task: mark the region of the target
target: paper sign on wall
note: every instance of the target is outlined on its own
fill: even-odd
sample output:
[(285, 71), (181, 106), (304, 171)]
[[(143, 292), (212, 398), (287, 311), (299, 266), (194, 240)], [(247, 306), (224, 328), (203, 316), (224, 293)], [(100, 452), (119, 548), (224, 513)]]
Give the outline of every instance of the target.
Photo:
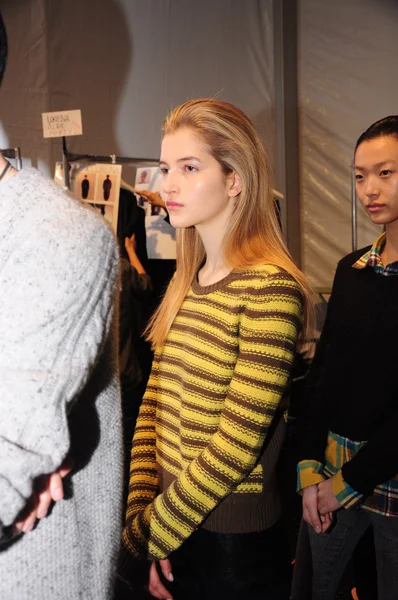
[(82, 126), (82, 121), (81, 110), (72, 110), (68, 111), (63, 111), (42, 113), (43, 131), (44, 138), (48, 138), (68, 136), (82, 135), (83, 131)]

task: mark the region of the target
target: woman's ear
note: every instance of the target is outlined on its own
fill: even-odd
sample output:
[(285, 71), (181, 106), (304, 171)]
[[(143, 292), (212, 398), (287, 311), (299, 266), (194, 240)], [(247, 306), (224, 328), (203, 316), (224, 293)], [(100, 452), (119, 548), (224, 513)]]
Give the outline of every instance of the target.
[(241, 180), (239, 176), (236, 172), (233, 171), (233, 172), (229, 174), (227, 179), (228, 185), (228, 193), (229, 197), (235, 197), (239, 195), (241, 193), (242, 189), (242, 185)]

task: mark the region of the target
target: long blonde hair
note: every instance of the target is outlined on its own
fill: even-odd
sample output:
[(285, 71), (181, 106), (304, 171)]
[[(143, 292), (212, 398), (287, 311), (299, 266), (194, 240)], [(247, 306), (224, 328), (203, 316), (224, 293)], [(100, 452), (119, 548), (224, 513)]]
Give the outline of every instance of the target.
[[(303, 292), (305, 304), (304, 313), (304, 326), (300, 336), (302, 341), (310, 335), (314, 314), (315, 296), (307, 279), (294, 263), (289, 253), (282, 235), (276, 212), (270, 184), (270, 169), (267, 155), (255, 128), (249, 118), (238, 108), (228, 103), (212, 99), (195, 99), (178, 106), (166, 117), (162, 129), (163, 137), (182, 128), (187, 128), (197, 135), (204, 143), (208, 152), (218, 161), (225, 175), (234, 172), (241, 178), (242, 190), (238, 197), (227, 235), (224, 240), (223, 247), (226, 260), (232, 269), (244, 269), (250, 266), (269, 263), (279, 266), (293, 276)], [(177, 266), (175, 275), (160, 304), (151, 319), (146, 330), (147, 338), (155, 348), (163, 343), (205, 256), (204, 246), (194, 226), (177, 230)]]

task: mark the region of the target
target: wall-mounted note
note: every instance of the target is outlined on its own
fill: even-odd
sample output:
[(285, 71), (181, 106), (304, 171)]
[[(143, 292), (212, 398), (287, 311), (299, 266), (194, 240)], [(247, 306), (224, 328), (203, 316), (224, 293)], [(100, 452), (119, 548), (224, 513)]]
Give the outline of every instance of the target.
[(42, 113), (43, 131), (44, 138), (82, 135), (83, 132), (82, 127), (82, 123), (81, 110), (71, 110), (69, 111), (60, 111), (56, 112)]

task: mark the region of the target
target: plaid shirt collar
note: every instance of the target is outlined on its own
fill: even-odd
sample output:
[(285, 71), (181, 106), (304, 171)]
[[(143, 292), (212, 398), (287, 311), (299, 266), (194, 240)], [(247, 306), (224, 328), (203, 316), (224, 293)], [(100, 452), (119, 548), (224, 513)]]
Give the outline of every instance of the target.
[(360, 257), (353, 265), (354, 268), (359, 269), (363, 269), (368, 266), (374, 269), (376, 273), (388, 276), (389, 275), (398, 275), (398, 261), (391, 263), (384, 267), (381, 260), (381, 254), (384, 248), (386, 241), (386, 232), (383, 232), (377, 239), (370, 250)]

